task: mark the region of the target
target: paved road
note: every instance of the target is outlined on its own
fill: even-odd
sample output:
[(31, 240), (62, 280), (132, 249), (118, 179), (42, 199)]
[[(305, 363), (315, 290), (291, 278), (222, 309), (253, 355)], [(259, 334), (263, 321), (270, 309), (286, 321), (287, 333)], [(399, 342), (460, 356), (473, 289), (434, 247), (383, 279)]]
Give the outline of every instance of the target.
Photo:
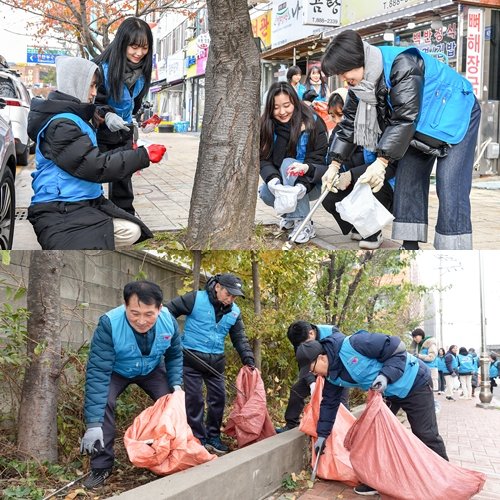
[[(166, 134), (152, 133), (143, 137), (149, 141), (167, 145), (168, 159), (135, 175), (133, 180), (136, 197), (135, 205), (141, 219), (154, 231), (170, 231), (179, 229), (187, 225), (192, 187), (195, 174), (199, 143), (199, 133), (180, 133)], [(485, 189), (489, 187), (498, 186), (498, 178), (475, 179), (474, 184), (483, 188), (472, 188), (471, 199), (473, 209), (474, 249), (500, 249), (500, 189)], [(31, 160), (29, 167), (19, 168), (16, 180), (16, 188), (18, 213), (21, 220), (17, 220), (14, 238), (14, 249), (40, 249), (31, 226), (28, 221), (22, 219), (30, 202), (31, 194), (31, 173), (34, 164)], [(357, 249), (358, 244), (342, 234), (330, 214), (320, 207), (314, 217), (314, 221), (317, 233), (316, 244), (329, 249)], [(432, 249), (437, 208), (437, 198), (434, 185), (431, 185), (430, 204), (429, 243), (421, 245), (425, 249)], [(266, 224), (275, 224), (278, 220), (272, 208), (266, 206), (259, 200), (257, 204), (256, 221)], [(398, 248), (401, 243), (390, 240), (390, 224), (383, 229), (385, 239), (381, 248)]]

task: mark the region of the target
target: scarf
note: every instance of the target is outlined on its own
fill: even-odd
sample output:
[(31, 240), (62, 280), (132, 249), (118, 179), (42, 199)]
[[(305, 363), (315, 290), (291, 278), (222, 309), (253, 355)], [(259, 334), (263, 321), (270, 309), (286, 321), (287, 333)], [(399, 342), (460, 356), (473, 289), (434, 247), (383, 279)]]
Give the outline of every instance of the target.
[(359, 100), (354, 123), (354, 141), (356, 144), (364, 147), (370, 151), (375, 151), (381, 131), (377, 118), (377, 108), (376, 110), (377, 98), (375, 92), (376, 84), (383, 72), (382, 54), (379, 48), (372, 46), (363, 41), (365, 58), (364, 79), (356, 86), (350, 88)]
[(128, 89), (132, 89), (135, 84), (140, 77), (143, 73), (142, 67), (144, 62), (143, 60), (138, 63), (132, 63), (127, 60), (125, 69), (124, 74), (124, 82)]
[(272, 161), (275, 166), (280, 166), (284, 159), (288, 156), (288, 152), (290, 139), (291, 125), (291, 121), (284, 123), (280, 122), (276, 120), (273, 120), (274, 124), (274, 129), (275, 139), (272, 150)]

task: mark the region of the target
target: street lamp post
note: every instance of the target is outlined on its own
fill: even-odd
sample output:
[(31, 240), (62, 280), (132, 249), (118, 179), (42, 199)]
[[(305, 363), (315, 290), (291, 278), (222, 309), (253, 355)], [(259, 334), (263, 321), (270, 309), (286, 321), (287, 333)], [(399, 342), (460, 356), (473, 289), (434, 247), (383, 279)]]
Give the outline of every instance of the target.
[(484, 281), (482, 261), (481, 251), (478, 251), (479, 267), (480, 300), (481, 330), (481, 355), (480, 359), (481, 373), (481, 381), (479, 398), (481, 402), (476, 405), (482, 408), (494, 408), (490, 403), (492, 399), (492, 395), (489, 384), (489, 358), (487, 350), (486, 337), (486, 327), (487, 323), (484, 310)]

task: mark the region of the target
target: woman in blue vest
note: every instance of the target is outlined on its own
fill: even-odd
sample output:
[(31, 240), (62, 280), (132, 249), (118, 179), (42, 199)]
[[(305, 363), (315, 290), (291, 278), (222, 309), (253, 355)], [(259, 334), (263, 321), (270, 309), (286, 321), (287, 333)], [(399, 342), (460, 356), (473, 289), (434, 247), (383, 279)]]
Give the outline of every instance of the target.
[[(310, 210), (310, 201), (320, 197), (321, 178), (326, 170), (325, 158), (327, 151), (327, 130), (323, 120), (319, 117), (307, 106), (301, 102), (292, 86), (286, 82), (277, 82), (272, 84), (267, 94), (265, 108), (261, 117), (260, 130), (260, 175), (264, 183), (259, 189), (259, 195), (266, 205), (273, 206), (281, 217), (279, 227), (284, 230), (296, 230)], [(295, 243), (305, 243), (315, 236), (314, 224), (310, 221), (296, 238)]]
[(62, 56), (56, 58), (57, 90), (49, 94), (48, 99), (32, 99), (28, 125), (28, 134), (37, 143), (36, 156), (36, 168), (32, 174), (32, 187), (34, 192), (28, 212), (28, 218), (32, 224), (42, 249), (49, 250), (113, 249), (128, 246), (151, 237), (152, 233), (139, 219), (116, 206), (104, 196), (102, 183), (120, 180), (150, 165), (148, 149), (140, 147), (135, 150), (101, 152), (97, 146), (96, 131), (99, 121), (96, 116), (94, 101), (98, 79), (98, 67), (90, 61), (81, 58)]
[(495, 379), (499, 376), (500, 372), (500, 363), (497, 359), (497, 355), (493, 353), (489, 355), (490, 359), (489, 375), (490, 379), (490, 389), (493, 394), (493, 388), (498, 386)]
[(181, 389), (182, 379), (182, 361), (183, 357), (179, 332), (177, 323), (166, 308), (162, 307), (163, 293), (157, 284), (147, 281), (137, 281), (126, 284), (123, 291), (124, 304), (108, 312), (100, 317), (91, 344), (86, 373), (84, 415), (87, 429), (81, 443), (81, 452), (90, 454), (91, 474), (84, 482), (84, 486), (89, 489), (101, 485), (111, 473), (114, 464), (115, 408), (117, 399), (129, 385), (136, 384), (155, 401), (166, 394)]
[(433, 389), (436, 393), (438, 390), (438, 379), (437, 356), (437, 346), (436, 339), (431, 336), (425, 336), (425, 332), (420, 328), (416, 328), (411, 333), (413, 340), (408, 351), (424, 362), (428, 366), (431, 371), (433, 385)]
[(445, 64), (413, 47), (372, 46), (364, 42), (356, 32), (347, 29), (335, 37), (328, 46), (322, 61), (322, 69), (328, 75), (337, 74), (348, 83), (350, 97), (344, 110), (345, 115), (332, 147), (334, 160), (324, 178), (327, 189), (335, 183), (341, 162), (348, 157), (356, 144), (378, 153), (377, 160), (370, 165), (359, 181), (369, 184), (376, 193), (383, 184), (386, 168), (391, 163), (399, 159), (395, 183), (393, 238), (403, 240), (403, 249), (418, 249), (418, 242), (427, 242), (428, 222), (428, 197), (431, 171), (437, 159), (436, 184), (439, 206), (434, 242), (435, 249), (472, 249), (472, 231), (469, 194), (471, 189), (474, 154), (480, 118), (480, 107), (474, 95), (471, 83)]
[(457, 357), (459, 365), (458, 369), (463, 395), (459, 397), (466, 399), (472, 399), (472, 376), (474, 372), (475, 368), (475, 364), (474, 359), (465, 347), (460, 347)]
[(444, 348), (439, 348), (438, 352), (437, 361), (438, 375), (439, 377), (438, 394), (444, 393), (445, 389), (445, 382), (444, 371), (446, 370), (445, 357), (446, 352), (445, 352)]
[[(299, 378), (290, 389), (290, 394), (285, 414), (285, 419), (286, 423), (284, 427), (275, 429), (278, 433), (289, 430), (296, 427), (300, 424), (300, 417), (305, 405), (305, 400), (308, 396), (313, 394), (316, 384), (316, 376), (311, 373), (304, 377)], [(295, 352), (301, 343), (312, 340), (320, 340), (340, 330), (334, 325), (315, 325), (307, 321), (299, 320), (292, 323), (287, 330), (287, 336), (293, 346)], [(341, 401), (347, 409), (349, 407), (349, 390), (347, 387), (341, 397)]]
[[(169, 302), (166, 306), (174, 317), (186, 316), (182, 340), (184, 356), (184, 388), (186, 395), (186, 409), (188, 422), (196, 438), (212, 453), (219, 455), (227, 453), (229, 449), (220, 439), (221, 426), (225, 404), (225, 357), (224, 353), (225, 339), (228, 334), (244, 365), (255, 367), (254, 355), (247, 338), (239, 307), (234, 302), (236, 298), (244, 296), (241, 279), (231, 274), (217, 274), (208, 281), (204, 290), (190, 292)], [(203, 382), (206, 387), (206, 420), (205, 417), (205, 403), (203, 395)]]
[(297, 66), (291, 66), (287, 71), (286, 77), (288, 82), (294, 88), (297, 93), (299, 100), (301, 100), (306, 89), (304, 85), (300, 82), (302, 75), (301, 69)]
[[(317, 427), (318, 438), (315, 444), (315, 450), (317, 454), (321, 452), (334, 424), (343, 388), (348, 387), (357, 387), (365, 390), (372, 389), (383, 393), (392, 412), (396, 414), (400, 408), (405, 411), (413, 433), (426, 445), (446, 460), (448, 459), (444, 443), (438, 431), (430, 371), (423, 362), (407, 352), (404, 344), (398, 337), (366, 332), (361, 330), (348, 337), (337, 331), (320, 341), (303, 342), (297, 349), (296, 357), (300, 367), (299, 376), (306, 377), (310, 372), (325, 377), (325, 382)], [(375, 490), (367, 485), (359, 485), (354, 491), (360, 494), (375, 494)]]
[[(102, 77), (102, 83), (98, 89), (96, 104), (105, 106), (102, 114), (105, 119), (105, 126), (98, 131), (98, 143), (101, 151), (106, 151), (120, 147), (132, 148), (134, 140), (134, 129), (132, 125), (133, 115), (139, 111), (143, 98), (148, 92), (151, 80), (153, 51), (153, 37), (149, 25), (142, 19), (132, 17), (124, 20), (118, 29), (112, 43), (93, 61), (100, 66)], [(134, 197), (131, 176), (121, 181), (111, 183), (109, 187), (109, 197), (117, 206), (132, 214), (136, 213), (133, 204)], [(108, 107), (112, 108), (117, 115), (108, 115)]]
[(315, 91), (317, 95), (312, 102), (317, 101), (324, 102), (328, 101), (329, 96), (329, 92), (326, 77), (321, 73), (321, 69), (319, 65), (312, 65), (309, 69), (306, 75), (305, 88), (305, 92), (311, 90)]
[(458, 360), (457, 356), (458, 348), (456, 345), (451, 345), (448, 351), (445, 356), (445, 364), (443, 372), (445, 380), (446, 387), (445, 392), (446, 399), (451, 401), (455, 401), (455, 398), (453, 396), (454, 383), (454, 379), (458, 376)]

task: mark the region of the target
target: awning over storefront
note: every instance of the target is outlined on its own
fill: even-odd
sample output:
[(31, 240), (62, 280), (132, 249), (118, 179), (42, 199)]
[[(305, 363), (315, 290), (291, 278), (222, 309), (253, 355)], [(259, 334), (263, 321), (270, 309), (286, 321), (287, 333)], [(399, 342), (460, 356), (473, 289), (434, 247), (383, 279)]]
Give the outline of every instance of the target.
[(322, 47), (326, 47), (328, 40), (324, 40), (321, 35), (314, 35), (304, 39), (293, 41), (285, 45), (261, 53), (261, 59), (270, 61), (285, 60), (292, 60), (294, 55), (294, 47), (296, 52), (303, 53), (309, 51), (319, 52)]

